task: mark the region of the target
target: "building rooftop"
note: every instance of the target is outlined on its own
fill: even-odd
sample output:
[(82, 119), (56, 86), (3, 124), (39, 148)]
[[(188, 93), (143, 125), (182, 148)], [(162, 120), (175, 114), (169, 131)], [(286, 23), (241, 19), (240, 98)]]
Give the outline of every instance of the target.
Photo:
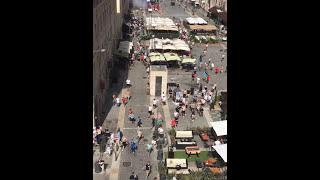
[(151, 66), (150, 70), (153, 71), (166, 71), (167, 70), (166, 65), (151, 65)]

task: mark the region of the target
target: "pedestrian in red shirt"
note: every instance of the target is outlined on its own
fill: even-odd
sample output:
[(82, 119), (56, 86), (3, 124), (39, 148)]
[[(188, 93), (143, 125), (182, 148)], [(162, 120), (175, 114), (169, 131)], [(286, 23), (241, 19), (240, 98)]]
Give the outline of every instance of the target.
[(133, 112), (130, 108), (129, 111), (130, 116)]
[(220, 68), (216, 67), (215, 74), (217, 75), (219, 71), (219, 69)]
[(142, 54), (141, 56), (141, 61), (145, 60), (144, 59), (144, 56)]
[(175, 119), (172, 119), (171, 124), (172, 128), (176, 127), (175, 126)]
[(126, 100), (123, 96), (122, 101), (125, 107), (126, 103)]
[(208, 44), (206, 44), (206, 52), (208, 49)]
[(209, 82), (210, 78), (210, 76), (208, 75), (206, 76), (207, 84)]

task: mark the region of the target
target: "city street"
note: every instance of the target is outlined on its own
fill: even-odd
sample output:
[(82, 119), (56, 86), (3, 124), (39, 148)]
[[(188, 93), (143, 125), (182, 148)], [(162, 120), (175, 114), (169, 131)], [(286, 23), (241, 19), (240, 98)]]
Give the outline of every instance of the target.
[[(128, 77), (131, 81), (132, 87), (129, 87), (131, 98), (125, 107), (122, 103), (120, 107), (116, 105), (112, 105), (112, 101), (111, 94), (106, 97), (105, 118), (103, 116), (102, 129), (108, 127), (110, 132), (116, 133), (118, 127), (123, 132), (123, 136), (129, 141), (129, 145), (122, 151), (120, 147), (118, 151), (112, 153), (111, 158), (104, 152), (103, 159), (107, 165), (106, 172), (97, 173), (93, 172), (94, 180), (127, 180), (133, 171), (141, 179), (146, 179), (146, 171), (142, 169), (149, 160), (152, 167), (150, 175), (148, 179), (159, 178), (158, 168), (157, 151), (156, 146), (153, 146), (153, 150), (149, 158), (147, 154), (147, 144), (151, 142), (154, 130), (151, 123), (151, 118), (148, 118), (148, 106), (151, 105), (154, 98), (158, 100), (159, 107), (153, 110), (153, 114), (161, 113), (163, 122), (161, 123), (166, 133), (169, 128), (171, 120), (174, 116), (173, 114), (177, 105), (171, 99), (167, 100), (167, 105), (162, 105), (160, 97), (151, 97), (147, 85), (148, 79), (146, 71), (146, 66), (140, 61), (135, 61), (134, 65), (129, 70)], [(227, 64), (227, 52), (223, 51), (227, 46), (225, 42), (220, 44), (210, 44), (208, 50), (203, 58), (202, 69), (199, 69), (199, 58), (205, 49), (205, 45), (195, 44), (191, 51), (191, 55), (196, 59), (196, 67), (197, 76), (201, 78), (205, 70), (204, 65), (210, 58), (214, 65), (214, 70), (209, 69), (205, 71), (211, 76), (209, 83), (201, 80), (203, 87), (206, 86), (210, 89), (216, 83), (218, 93), (222, 90), (227, 90), (227, 74), (226, 70)], [(188, 108), (185, 117), (180, 117), (176, 130), (186, 130), (193, 127), (211, 127), (210, 122), (222, 121), (218, 110), (209, 110), (209, 104), (204, 105), (204, 115), (200, 117), (197, 113), (195, 122), (191, 120), (191, 112)], [(163, 13), (154, 12), (152, 18), (161, 17), (177, 18), (182, 21), (189, 17), (204, 17), (198, 13), (193, 16), (188, 3), (188, 9), (184, 10), (184, 4), (179, 6), (178, 0), (175, 6), (171, 6), (169, 0), (164, 0), (160, 3)], [(179, 84), (181, 90), (189, 90), (193, 87), (199, 91), (199, 87), (196, 84), (196, 80), (192, 82), (192, 71), (188, 71), (178, 68), (178, 69), (168, 69), (168, 82), (174, 82)], [(116, 96), (120, 98), (124, 97), (128, 88), (125, 83), (125, 78), (116, 83), (110, 93), (115, 92)], [(129, 108), (133, 111), (136, 121), (140, 115), (142, 122), (142, 133), (144, 137), (138, 144), (137, 135), (137, 121), (133, 123), (129, 121)], [(99, 146), (94, 147), (93, 166), (99, 157)], [(134, 154), (131, 151), (130, 146), (131, 138), (135, 141), (138, 148)], [(224, 67), (224, 72), (219, 72), (216, 76), (214, 71), (217, 66), (219, 68)], [(138, 17), (149, 17), (150, 14), (142, 16), (140, 12)], [(134, 48), (137, 43), (137, 38), (134, 38)], [(167, 146), (163, 146), (163, 151), (168, 151)], [(220, 60), (223, 53), (225, 56), (223, 61)], [(114, 153), (118, 155), (117, 161)], [(116, 145), (112, 148), (116, 151)], [(212, 24), (211, 20), (208, 24)], [(188, 99), (191, 101), (192, 97)], [(209, 19), (205, 17), (205, 20)], [(169, 136), (165, 136), (169, 139)]]

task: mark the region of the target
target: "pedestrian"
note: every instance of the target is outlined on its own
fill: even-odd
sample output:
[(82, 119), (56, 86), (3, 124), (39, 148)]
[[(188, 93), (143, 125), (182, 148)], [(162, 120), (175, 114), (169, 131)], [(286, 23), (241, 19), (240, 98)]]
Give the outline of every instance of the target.
[(132, 139), (130, 144), (131, 146), (132, 153), (135, 153), (136, 146), (134, 140)]
[(202, 69), (202, 62), (199, 63), (199, 68)]
[(225, 57), (224, 53), (223, 55), (222, 53), (221, 60), (222, 61), (223, 61)]
[(172, 119), (171, 124), (172, 128), (175, 128), (175, 119)]
[(130, 97), (130, 92), (129, 87), (126, 92), (126, 97), (129, 101)]
[(121, 130), (120, 131), (120, 127), (119, 129), (118, 127), (117, 134), (119, 141), (120, 142), (122, 138), (123, 134)]
[(208, 74), (206, 78), (208, 78), (206, 80), (208, 84), (210, 79), (210, 74), (209, 76)]
[(195, 114), (195, 109), (192, 109), (192, 111), (191, 115), (192, 121), (194, 121), (196, 117)]
[(164, 131), (161, 125), (160, 125), (158, 129), (158, 133), (160, 138), (163, 138), (164, 132)]
[(107, 144), (106, 148), (108, 157), (108, 159), (111, 155), (111, 149), (110, 144)]
[(225, 73), (227, 73), (227, 65), (226, 68)]
[(181, 112), (183, 117), (185, 117), (186, 113), (186, 108), (187, 110), (186, 106), (183, 106), (182, 108), (182, 112)]
[(145, 165), (146, 175), (147, 173), (146, 177), (147, 179), (150, 173), (151, 169), (150, 161), (147, 161), (149, 162)]
[(223, 73), (223, 66), (222, 64), (220, 74)]
[(192, 80), (193, 82), (194, 78), (196, 78), (196, 72), (195, 70), (192, 74)]
[(131, 82), (128, 78), (126, 81), (126, 83), (128, 88), (132, 87), (131, 86)]
[(174, 112), (174, 116), (176, 123), (174, 124), (178, 125), (178, 119), (180, 115), (179, 114), (177, 111)]
[(121, 105), (120, 100), (119, 96), (118, 98), (117, 96), (116, 101), (117, 106), (120, 106)]
[(217, 75), (219, 71), (219, 69), (220, 68), (216, 67), (215, 74)]
[(157, 100), (155, 98), (153, 101), (153, 107), (156, 108), (157, 108)]
[(141, 127), (142, 123), (142, 121), (140, 117), (139, 115), (137, 125), (139, 127)]
[(141, 60), (143, 63), (144, 59), (144, 55), (141, 55)]
[(149, 115), (148, 117), (149, 119), (152, 114), (152, 107), (153, 106), (149, 105), (148, 110)]
[(116, 97), (114, 93), (112, 96), (113, 101), (113, 105), (115, 105), (116, 101)]
[(203, 80), (206, 80), (207, 74), (205, 71), (203, 74)]
[(152, 143), (150, 141), (147, 145), (147, 150), (149, 158), (152, 150)]
[(138, 144), (140, 141), (143, 137), (143, 136), (142, 132), (140, 128), (139, 127), (137, 132), (138, 136), (137, 134), (138, 140)]
[(155, 127), (155, 119), (153, 115), (151, 115), (152, 128), (151, 129), (154, 127)]
[(196, 84), (199, 84), (200, 83), (200, 79), (201, 78), (197, 77), (197, 81)]
[(127, 102), (126, 103), (126, 98), (123, 97), (122, 100), (122, 102), (124, 105), (125, 106)]
[(211, 69), (209, 69), (213, 71), (214, 69), (214, 63), (212, 61), (211, 65)]
[(130, 120), (132, 123), (133, 124), (134, 124), (135, 118), (134, 113), (133, 113), (128, 116), (130, 116)]
[(101, 168), (105, 173), (104, 164), (104, 160), (100, 159), (98, 161)]
[(136, 180), (137, 178), (137, 176), (133, 171), (129, 178), (131, 180)]
[(126, 137), (122, 137), (122, 142), (121, 140), (122, 144), (122, 147), (123, 145), (122, 151), (126, 148), (127, 144), (128, 144), (127, 139)]
[(160, 112), (158, 112), (158, 126), (160, 126), (162, 122), (161, 117), (162, 119), (162, 116)]
[(110, 136), (110, 141), (113, 146), (114, 143), (114, 133), (112, 132)]

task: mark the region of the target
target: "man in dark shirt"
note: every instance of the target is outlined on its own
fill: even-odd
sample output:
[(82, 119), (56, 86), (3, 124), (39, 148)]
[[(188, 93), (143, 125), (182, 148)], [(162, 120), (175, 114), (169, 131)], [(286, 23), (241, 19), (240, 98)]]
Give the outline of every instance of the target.
[(135, 180), (136, 179), (136, 175), (133, 171), (132, 176), (131, 174), (129, 179), (131, 180)]
[(146, 178), (148, 178), (149, 174), (150, 176), (151, 166), (150, 161), (148, 161), (148, 163), (146, 165), (146, 171), (147, 175)]

